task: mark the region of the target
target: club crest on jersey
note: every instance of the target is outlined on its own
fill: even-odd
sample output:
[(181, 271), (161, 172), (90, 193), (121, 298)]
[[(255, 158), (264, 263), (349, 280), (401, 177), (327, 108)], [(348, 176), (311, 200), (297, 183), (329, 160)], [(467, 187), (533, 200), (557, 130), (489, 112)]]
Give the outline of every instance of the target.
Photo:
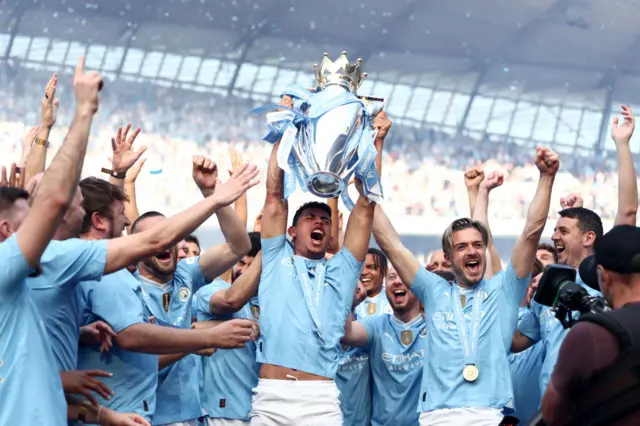
[(400, 339), (402, 344), (406, 346), (407, 346), (412, 343), (413, 339), (413, 334), (411, 330), (405, 330), (401, 332), (401, 334)]
[(466, 295), (461, 295), (460, 298), (462, 308), (464, 308), (466, 304), (467, 299)]
[(181, 302), (183, 302), (183, 303), (187, 301), (190, 295), (190, 289), (185, 287), (182, 287), (179, 292), (179, 297)]
[(170, 303), (171, 299), (171, 293), (164, 293), (162, 296), (162, 302), (165, 312), (169, 312)]
[(377, 311), (377, 304), (373, 303), (369, 303), (367, 307), (367, 311), (368, 315), (375, 315)]
[(419, 336), (421, 338), (426, 338), (427, 332), (426, 326), (425, 328), (424, 328), (420, 331)]

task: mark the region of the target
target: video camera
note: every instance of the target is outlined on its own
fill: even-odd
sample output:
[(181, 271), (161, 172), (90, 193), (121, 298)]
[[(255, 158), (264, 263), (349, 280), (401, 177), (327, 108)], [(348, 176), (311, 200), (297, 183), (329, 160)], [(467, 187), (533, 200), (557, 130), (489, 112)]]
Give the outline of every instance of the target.
[(565, 329), (573, 326), (576, 321), (573, 317), (572, 312), (577, 310), (580, 314), (593, 313), (602, 313), (605, 309), (605, 304), (604, 299), (590, 295), (587, 290), (575, 282), (576, 276), (576, 269), (563, 265), (547, 265), (544, 270), (533, 299), (542, 305), (549, 306), (555, 311), (556, 317), (562, 324)]

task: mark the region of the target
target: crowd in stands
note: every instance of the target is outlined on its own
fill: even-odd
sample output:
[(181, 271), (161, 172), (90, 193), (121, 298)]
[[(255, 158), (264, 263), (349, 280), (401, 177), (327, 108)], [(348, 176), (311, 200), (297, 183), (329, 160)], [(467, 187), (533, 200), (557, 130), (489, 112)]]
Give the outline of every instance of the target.
[[(228, 169), (228, 153), (231, 148), (239, 150), (244, 158), (257, 164), (266, 164), (271, 145), (261, 140), (265, 132), (264, 118), (253, 114), (254, 101), (228, 96), (198, 93), (180, 89), (118, 80), (110, 83), (101, 95), (100, 108), (95, 120), (85, 170), (89, 175), (109, 164), (110, 146), (96, 141), (110, 140), (118, 126), (130, 124), (143, 130), (136, 144), (148, 146), (146, 172), (163, 172), (162, 185), (158, 185), (153, 174), (145, 174), (140, 183), (139, 196), (144, 205), (170, 212), (177, 211), (189, 204), (197, 192), (191, 181), (189, 167), (191, 156), (197, 153), (209, 155), (218, 160), (222, 170)], [(482, 162), (486, 170), (499, 170), (504, 173), (505, 183), (491, 203), (490, 215), (492, 219), (524, 218), (536, 184), (538, 171), (532, 163), (533, 148), (529, 146), (475, 140), (465, 136), (454, 137), (437, 131), (404, 127), (397, 124), (386, 145), (383, 178), (387, 212), (395, 216), (410, 216), (454, 218), (469, 214), (463, 172), (466, 167)], [(23, 136), (38, 120), (36, 116), (41, 96), (41, 82), (49, 72), (13, 73), (5, 66), (0, 68), (0, 136), (4, 142), (0, 147), (3, 163), (19, 159)], [(614, 218), (617, 195), (615, 162), (597, 161), (591, 156), (565, 155), (554, 188), (554, 199), (571, 192), (577, 192), (584, 198), (584, 206), (599, 212), (604, 220)], [(56, 152), (71, 120), (73, 94), (69, 84), (62, 84), (58, 96), (61, 101), (60, 116), (51, 137), (51, 151)], [(249, 191), (249, 206), (261, 205), (264, 195), (262, 187)], [(560, 206), (557, 200), (552, 203), (551, 217), (555, 217)], [(68, 75), (61, 75), (61, 80), (70, 79)]]

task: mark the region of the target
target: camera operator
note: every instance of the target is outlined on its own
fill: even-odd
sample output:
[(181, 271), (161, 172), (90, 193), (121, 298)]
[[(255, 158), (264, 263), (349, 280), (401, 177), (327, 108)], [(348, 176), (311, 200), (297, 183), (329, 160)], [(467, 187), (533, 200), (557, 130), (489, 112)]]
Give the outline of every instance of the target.
[(547, 426), (568, 424), (586, 426), (606, 425), (610, 426), (629, 425), (640, 425), (640, 376), (637, 372), (640, 365), (640, 227), (623, 225), (617, 226), (595, 242), (595, 260), (592, 264), (596, 271), (601, 290), (612, 310), (605, 313), (583, 315), (575, 326), (568, 333), (562, 344), (557, 362), (542, 402), (542, 412)]

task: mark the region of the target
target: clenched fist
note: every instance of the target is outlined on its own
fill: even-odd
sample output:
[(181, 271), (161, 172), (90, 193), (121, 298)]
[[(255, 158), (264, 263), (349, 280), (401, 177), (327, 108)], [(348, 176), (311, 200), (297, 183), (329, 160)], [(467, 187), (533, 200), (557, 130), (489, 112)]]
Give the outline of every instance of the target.
[(555, 175), (559, 169), (560, 162), (559, 155), (551, 149), (547, 148), (537, 148), (536, 152), (535, 165), (539, 170), (541, 174), (549, 176), (555, 176)]

